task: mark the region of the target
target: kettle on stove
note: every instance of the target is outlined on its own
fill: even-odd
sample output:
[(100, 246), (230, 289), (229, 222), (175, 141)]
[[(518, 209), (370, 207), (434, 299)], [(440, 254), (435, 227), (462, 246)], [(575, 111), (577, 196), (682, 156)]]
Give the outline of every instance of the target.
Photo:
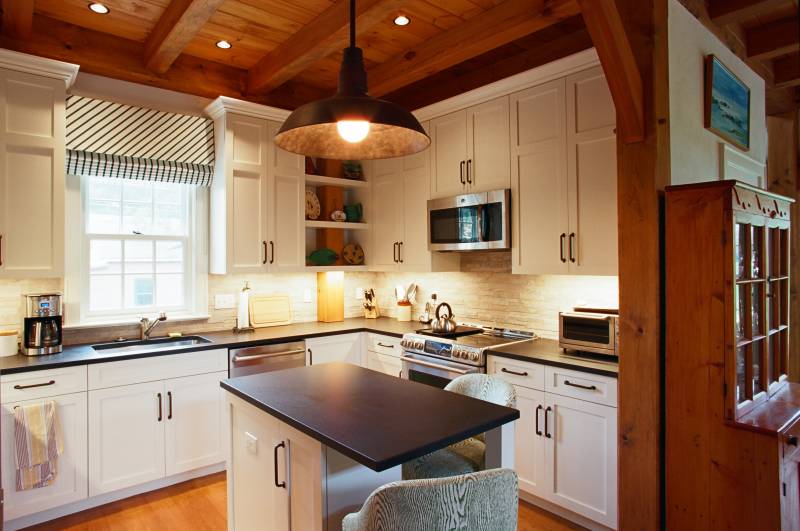
[[(447, 334), (455, 332), (457, 325), (454, 319), (452, 309), (448, 303), (444, 302), (436, 306), (435, 317), (432, 322), (432, 332), (439, 334)], [(440, 316), (440, 312), (443, 307), (446, 307), (447, 313)]]

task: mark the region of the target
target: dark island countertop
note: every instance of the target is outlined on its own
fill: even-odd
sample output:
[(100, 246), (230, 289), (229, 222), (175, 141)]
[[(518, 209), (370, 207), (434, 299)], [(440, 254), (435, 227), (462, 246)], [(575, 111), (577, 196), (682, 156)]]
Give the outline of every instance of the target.
[(225, 380), (220, 384), (224, 389), (333, 449), (378, 472), (385, 470), (467, 438), (516, 420), (521, 414), (516, 410), (345, 363), (331, 363), (258, 374)]
[(565, 353), (558, 345), (558, 341), (540, 338), (536, 340), (500, 347), (496, 350), (490, 350), (487, 354), (492, 355), (576, 370), (617, 378), (619, 369), (618, 363), (601, 356), (597, 356), (569, 351)]

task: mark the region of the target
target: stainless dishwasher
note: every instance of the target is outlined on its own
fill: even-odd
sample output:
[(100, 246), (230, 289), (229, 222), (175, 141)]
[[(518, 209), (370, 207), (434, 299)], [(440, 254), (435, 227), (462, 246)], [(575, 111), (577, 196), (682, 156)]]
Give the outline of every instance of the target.
[(276, 371), (305, 365), (305, 341), (297, 341), (296, 342), (264, 345), (229, 350), (229, 377), (237, 377), (256, 373)]

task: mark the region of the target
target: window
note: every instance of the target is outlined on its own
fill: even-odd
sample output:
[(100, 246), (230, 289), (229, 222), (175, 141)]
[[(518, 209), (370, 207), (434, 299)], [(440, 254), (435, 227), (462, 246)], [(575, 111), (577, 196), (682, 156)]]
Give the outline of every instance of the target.
[(100, 177), (82, 177), (84, 225), (82, 272), (83, 280), (82, 312), (86, 318), (138, 315), (160, 311), (187, 311), (191, 310), (194, 275), (194, 263), (192, 251), (194, 187), (190, 185)]

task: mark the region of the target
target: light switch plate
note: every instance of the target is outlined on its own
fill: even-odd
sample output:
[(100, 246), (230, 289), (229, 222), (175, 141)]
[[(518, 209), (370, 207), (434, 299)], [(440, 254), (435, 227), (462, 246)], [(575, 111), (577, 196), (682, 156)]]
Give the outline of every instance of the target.
[(217, 294), (215, 297), (215, 309), (219, 310), (224, 309), (232, 309), (236, 307), (236, 298), (234, 294)]
[(254, 435), (248, 432), (245, 432), (245, 444), (246, 448), (250, 453), (254, 454), (258, 454), (258, 438)]

